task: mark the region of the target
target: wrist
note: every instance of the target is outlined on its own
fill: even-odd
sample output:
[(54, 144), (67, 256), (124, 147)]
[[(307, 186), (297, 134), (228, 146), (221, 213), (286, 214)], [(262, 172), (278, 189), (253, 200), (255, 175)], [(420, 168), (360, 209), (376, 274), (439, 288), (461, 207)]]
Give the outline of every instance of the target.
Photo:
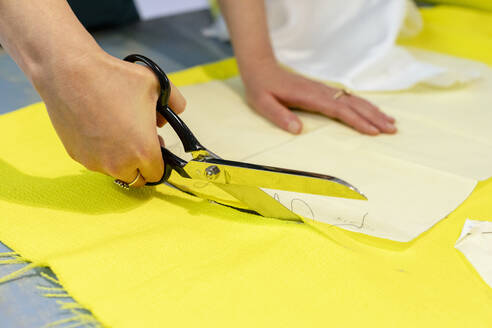
[(47, 86), (60, 80), (76, 78), (81, 71), (86, 71), (91, 69), (95, 62), (98, 62), (107, 55), (93, 40), (90, 42), (75, 45), (63, 44), (63, 49), (58, 49), (54, 48), (46, 51), (42, 55), (34, 57), (28, 58), (24, 69), (26, 74), (40, 94)]
[(280, 67), (275, 57), (273, 55), (269, 56), (261, 56), (263, 57), (250, 56), (245, 59), (237, 58), (238, 66), (240, 72), (243, 79), (248, 79), (248, 80), (263, 76), (269, 72), (276, 69)]
[(89, 49), (83, 53), (72, 52), (64, 57), (55, 60), (49, 65), (44, 65), (32, 76), (32, 82), (42, 99), (46, 104), (51, 115), (50, 111), (59, 111), (67, 108), (64, 104), (76, 103), (86, 96), (95, 92), (93, 85), (101, 85), (101, 79), (104, 79), (104, 72), (108, 71), (108, 66), (112, 65), (109, 55), (102, 50), (97, 50)]
[(74, 15), (67, 15), (60, 18), (63, 22), (59, 24), (65, 27), (61, 30), (52, 24), (43, 25), (41, 31), (34, 33), (30, 28), (23, 27), (19, 29), (27, 34), (24, 38), (19, 38), (16, 42), (6, 42), (14, 48), (11, 54), (14, 59), (30, 80), (35, 84), (64, 69), (74, 62), (84, 57), (89, 53), (97, 52), (102, 50), (93, 38), (76, 19)]
[(78, 20), (72, 11), (67, 1), (56, 0), (34, 1), (0, 1), (0, 41), (5, 49), (17, 63), (31, 81), (38, 83), (67, 62), (71, 62), (73, 59), (99, 48), (95, 41)]

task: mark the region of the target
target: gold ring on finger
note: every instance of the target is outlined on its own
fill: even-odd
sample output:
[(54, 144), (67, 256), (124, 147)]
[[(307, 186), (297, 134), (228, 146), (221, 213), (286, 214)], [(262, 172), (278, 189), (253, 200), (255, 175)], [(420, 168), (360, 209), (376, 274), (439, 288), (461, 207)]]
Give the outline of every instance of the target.
[(336, 100), (343, 96), (350, 96), (351, 94), (350, 92), (345, 89), (341, 89), (339, 90), (334, 94), (333, 99)]
[(119, 179), (114, 180), (114, 183), (121, 187), (125, 189), (129, 189), (129, 187), (133, 186), (139, 179), (141, 176), (141, 174), (139, 170), (137, 168), (137, 175), (132, 182), (128, 183)]

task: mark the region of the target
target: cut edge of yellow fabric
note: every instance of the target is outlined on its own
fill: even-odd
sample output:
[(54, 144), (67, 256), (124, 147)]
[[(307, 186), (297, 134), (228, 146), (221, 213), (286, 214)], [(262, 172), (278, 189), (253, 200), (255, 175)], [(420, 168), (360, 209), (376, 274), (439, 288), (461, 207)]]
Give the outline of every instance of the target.
[[(176, 86), (183, 86), (204, 83), (214, 80), (224, 80), (238, 75), (238, 70), (235, 58), (231, 57), (223, 60), (203, 65), (193, 67), (180, 71), (169, 74), (169, 77)], [(48, 324), (44, 326), (46, 328), (69, 324), (76, 326), (85, 325), (89, 324), (94, 327), (102, 327), (96, 317), (91, 314), (87, 308), (74, 301), (59, 301), (60, 310), (67, 310), (71, 312), (72, 316)], [(0, 277), (0, 284), (6, 283), (16, 279), (36, 268), (48, 266), (43, 262), (33, 262), (14, 251), (0, 253), (0, 265), (19, 264), (26, 264), (25, 266), (9, 274)], [(40, 273), (43, 278), (56, 284), (61, 287), (45, 289), (42, 285), (37, 288), (48, 291), (42, 295), (48, 298), (66, 298), (71, 297), (58, 280), (44, 273)], [(23, 110), (29, 108), (34, 105), (30, 105), (18, 110)], [(6, 115), (11, 115), (17, 111), (5, 114)]]
[(19, 264), (28, 264), (23, 267), (15, 271), (4, 276), (0, 277), (0, 284), (8, 282), (18, 278), (23, 274), (35, 268), (47, 266), (42, 262), (32, 262), (28, 259), (15, 252), (7, 252), (0, 253), (0, 265)]
[[(44, 328), (57, 327), (62, 325), (71, 324), (70, 327), (76, 327), (84, 325), (98, 328), (103, 327), (94, 315), (86, 308), (75, 301), (68, 300), (70, 301), (57, 301), (60, 310), (65, 310), (71, 313), (70, 317), (58, 320), (44, 325)], [(13, 272), (0, 277), (0, 285), (19, 278), (23, 275), (34, 269), (42, 267), (47, 267), (47, 264), (40, 262), (32, 262), (22, 256), (16, 252), (9, 251), (7, 252), (0, 253), (0, 265), (19, 264), (26, 264), (25, 266)], [(41, 271), (40, 276), (46, 280), (61, 287), (55, 287), (37, 286), (38, 290), (46, 291), (41, 296), (48, 298), (57, 298), (61, 299), (70, 298), (71, 296), (65, 289), (57, 279)]]

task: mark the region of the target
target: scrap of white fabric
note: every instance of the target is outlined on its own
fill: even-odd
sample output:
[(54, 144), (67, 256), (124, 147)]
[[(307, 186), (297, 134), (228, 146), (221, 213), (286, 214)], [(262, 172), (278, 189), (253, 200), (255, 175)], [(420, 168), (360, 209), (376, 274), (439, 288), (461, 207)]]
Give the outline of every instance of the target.
[(464, 225), (462, 232), (454, 247), (461, 251), (468, 260), (471, 263), (482, 278), (491, 288), (492, 286), (492, 221), (477, 221), (467, 219)]
[[(422, 19), (414, 3), (409, 0), (347, 0), (343, 1), (327, 0), (267, 0), (266, 4), (270, 33), (275, 54), (281, 63), (300, 73), (315, 79), (341, 84), (350, 89), (360, 91), (386, 91), (407, 89), (419, 83), (423, 83), (439, 87), (448, 87), (469, 82), (480, 77), (480, 72), (471, 68), (459, 68), (459, 63), (453, 67), (446, 67), (415, 58), (406, 48), (395, 45), (399, 35), (407, 37), (418, 33), (422, 27)], [(204, 34), (224, 40), (228, 39), (227, 30), (223, 19), (219, 17), (213, 26), (204, 30)]]

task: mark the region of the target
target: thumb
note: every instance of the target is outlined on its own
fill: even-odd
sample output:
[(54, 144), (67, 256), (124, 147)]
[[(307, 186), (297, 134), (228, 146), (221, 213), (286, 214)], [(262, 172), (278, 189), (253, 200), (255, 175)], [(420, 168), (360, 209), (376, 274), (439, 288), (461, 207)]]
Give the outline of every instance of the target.
[(261, 115), (282, 129), (289, 132), (293, 134), (300, 134), (302, 130), (302, 123), (300, 119), (292, 111), (282, 104), (273, 96), (269, 94), (261, 96), (263, 97), (256, 102), (252, 101), (254, 109)]

